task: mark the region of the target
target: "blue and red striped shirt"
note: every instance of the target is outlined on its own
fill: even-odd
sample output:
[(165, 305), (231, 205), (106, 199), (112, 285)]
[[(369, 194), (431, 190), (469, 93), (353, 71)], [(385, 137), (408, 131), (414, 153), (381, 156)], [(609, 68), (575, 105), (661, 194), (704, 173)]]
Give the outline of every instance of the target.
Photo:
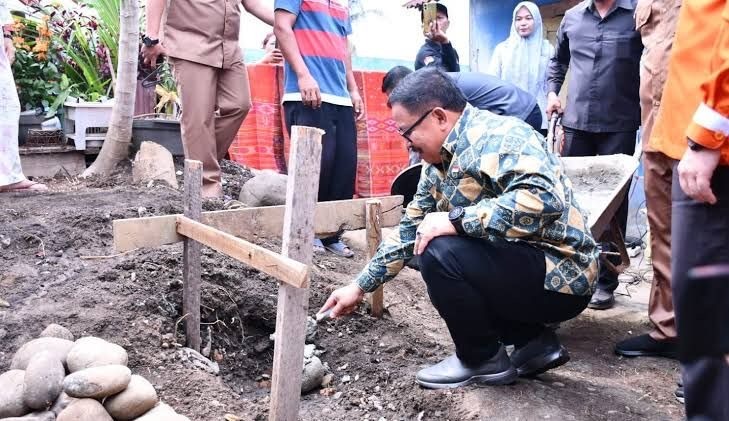
[[(309, 71), (318, 84), (321, 92), (322, 101), (336, 105), (353, 106), (347, 89), (345, 59), (349, 53), (347, 37), (352, 32), (349, 13), (348, 0), (275, 0), (274, 9), (287, 11), (297, 16), (293, 29), (300, 53)], [(284, 65), (285, 79), (283, 102), (302, 100), (296, 75), (286, 62)]]

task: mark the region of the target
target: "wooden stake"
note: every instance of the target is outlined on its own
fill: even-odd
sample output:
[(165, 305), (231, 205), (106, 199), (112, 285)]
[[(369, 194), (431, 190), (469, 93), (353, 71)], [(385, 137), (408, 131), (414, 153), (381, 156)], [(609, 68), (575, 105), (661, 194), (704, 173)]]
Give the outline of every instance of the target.
[[(183, 314), (190, 314), (185, 321), (187, 346), (199, 352), (201, 347), (200, 326), (200, 295), (201, 273), (201, 244), (186, 237), (183, 241)], [(202, 199), (201, 195), (202, 181), (202, 162), (193, 160), (185, 160), (184, 177), (184, 216), (192, 220), (199, 221), (202, 213)]]
[[(314, 212), (317, 199), (320, 170), (322, 130), (307, 127), (293, 126), (291, 132), (291, 149), (283, 232), (282, 254), (307, 265), (311, 263), (313, 251), (314, 227)], [(269, 421), (298, 421), (299, 403), (300, 399), (306, 322), (309, 292), (308, 288), (298, 288), (285, 284), (280, 284), (278, 296), (273, 367), (271, 404), (269, 412)]]
[[(368, 254), (368, 258), (372, 258), (380, 244), (382, 239), (381, 226), (381, 218), (382, 212), (380, 200), (368, 200), (366, 203), (366, 230)], [(384, 310), (384, 295), (383, 286), (381, 286), (371, 294), (368, 298), (373, 316), (378, 318), (382, 317)]]

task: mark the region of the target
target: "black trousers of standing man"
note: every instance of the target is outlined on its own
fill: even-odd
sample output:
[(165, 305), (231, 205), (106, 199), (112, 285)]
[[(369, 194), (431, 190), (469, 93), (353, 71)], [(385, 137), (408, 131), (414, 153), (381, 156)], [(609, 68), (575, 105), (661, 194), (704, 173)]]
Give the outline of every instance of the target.
[(571, 319), (581, 313), (589, 303), (590, 297), (566, 294), (545, 290), (546, 261), (543, 251), (525, 243), (501, 241), (494, 242), (482, 239), (459, 236), (440, 236), (430, 241), (420, 259), (420, 271), (426, 283), (431, 301), (446, 323), (456, 348), (456, 354), (465, 363), (478, 364), (494, 356), (502, 344), (520, 347), (540, 335), (545, 328), (545, 323), (559, 322)]
[[(691, 348), (700, 340), (705, 343), (703, 350), (695, 350), (693, 358), (681, 357), (687, 419), (691, 421), (712, 421), (729, 420), (729, 355), (729, 349), (720, 349), (715, 345), (728, 342), (724, 339), (729, 333), (729, 326), (726, 321), (714, 323), (719, 329), (710, 329), (711, 324), (698, 318), (727, 313), (729, 305), (729, 277), (717, 279), (713, 290), (705, 291), (704, 296), (698, 296), (690, 290), (696, 287), (695, 282), (706, 282), (706, 280), (692, 279), (689, 275), (690, 270), (699, 266), (729, 263), (729, 167), (723, 166), (716, 170), (712, 179), (712, 189), (719, 202), (713, 205), (697, 202), (686, 195), (680, 187), (678, 173), (675, 168), (672, 189), (672, 286), (679, 341), (693, 342), (687, 344), (681, 343), (681, 348)], [(707, 309), (703, 303), (707, 299), (714, 304), (712, 309)], [(698, 341), (688, 338), (699, 334)]]
[[(636, 131), (595, 133), (564, 127), (565, 139), (562, 156), (589, 156), (622, 154), (633, 155), (636, 143)], [(618, 286), (618, 274), (610, 272), (603, 264), (600, 270), (600, 276), (596, 288), (613, 293)], [(615, 215), (622, 233), (626, 235), (629, 199), (626, 195)], [(612, 263), (619, 263), (619, 258)]]

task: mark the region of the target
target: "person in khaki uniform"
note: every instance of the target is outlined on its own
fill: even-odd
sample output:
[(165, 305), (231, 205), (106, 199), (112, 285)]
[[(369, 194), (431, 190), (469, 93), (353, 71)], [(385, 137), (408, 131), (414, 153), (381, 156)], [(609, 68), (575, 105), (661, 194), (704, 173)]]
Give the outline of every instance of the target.
[(671, 282), (671, 194), (673, 167), (677, 161), (651, 147), (649, 140), (660, 105), (664, 86), (667, 76), (669, 59), (682, 0), (639, 0), (636, 9), (636, 29), (640, 31), (645, 50), (640, 67), (640, 94), (642, 126), (644, 178), (648, 220), (651, 231), (652, 262), (654, 274), (648, 308), (649, 318), (654, 327), (651, 332), (623, 340), (616, 345), (615, 352), (626, 357), (651, 356), (676, 357), (677, 336), (672, 297)]
[(168, 0), (147, 0), (146, 6), (147, 14), (146, 32), (142, 52), (146, 64), (153, 66), (160, 55), (167, 54), (171, 63), (182, 105), (181, 129), (185, 158), (202, 161), (203, 165), (203, 184), (202, 193), (204, 197), (223, 197), (219, 162), (225, 155), (251, 106), (248, 77), (239, 42), (241, 3), (246, 10), (269, 25), (273, 25), (273, 10), (265, 7), (261, 0), (243, 0), (169, 1), (166, 22), (161, 22)]

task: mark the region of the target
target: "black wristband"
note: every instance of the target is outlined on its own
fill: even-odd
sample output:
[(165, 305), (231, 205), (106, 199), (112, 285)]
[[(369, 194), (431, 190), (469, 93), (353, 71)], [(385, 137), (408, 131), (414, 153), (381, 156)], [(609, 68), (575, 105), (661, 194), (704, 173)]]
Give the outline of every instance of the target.
[(12, 34), (3, 32), (3, 37), (8, 39), (12, 39), (13, 38)]

